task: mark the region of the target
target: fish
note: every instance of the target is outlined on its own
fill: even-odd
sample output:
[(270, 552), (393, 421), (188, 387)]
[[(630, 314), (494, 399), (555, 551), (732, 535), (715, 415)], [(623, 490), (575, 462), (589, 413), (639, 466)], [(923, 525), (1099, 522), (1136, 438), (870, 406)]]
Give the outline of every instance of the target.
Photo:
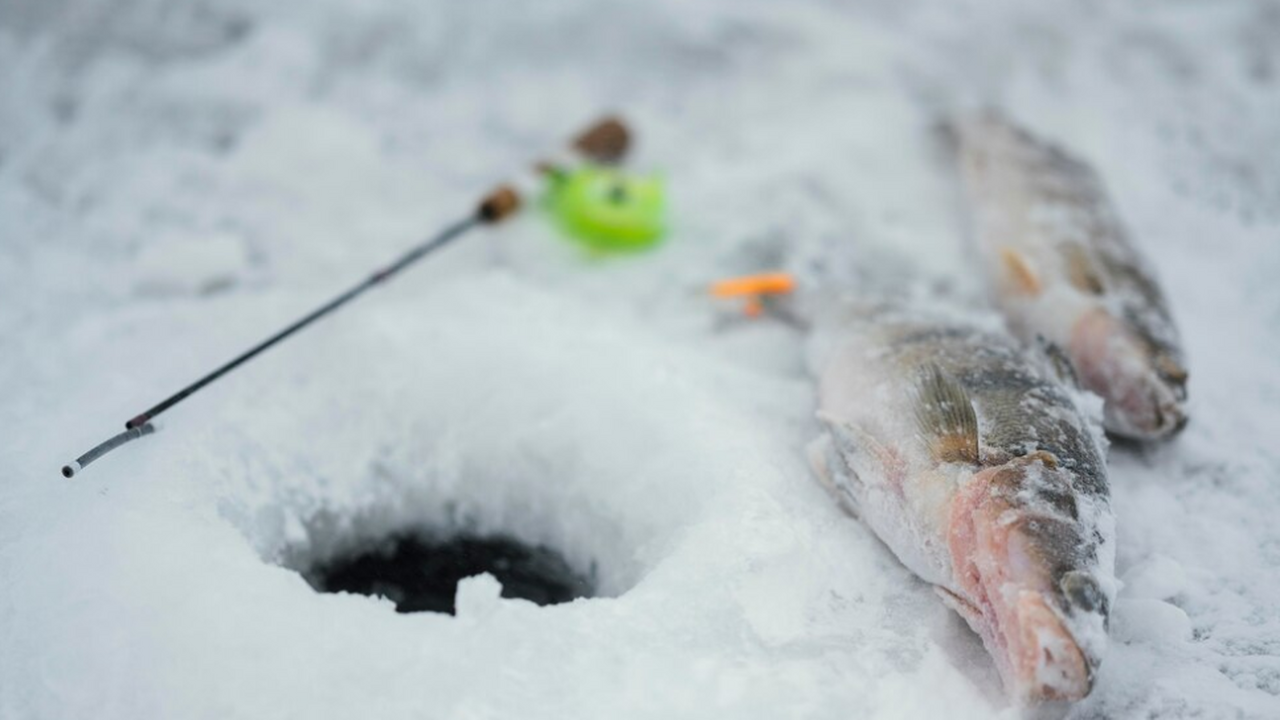
[(820, 480), (844, 508), (867, 525), (904, 565), (925, 582), (980, 635), (1013, 699), (1025, 705), (1078, 700), (1089, 693), (1106, 648), (1109, 611), (1114, 594), (1114, 528), (1097, 399), (1060, 382), (1050, 358), (1018, 341), (1002, 328), (895, 304), (857, 303), (857, 309), (843, 309), (814, 325), (808, 356), (817, 387), (822, 435), (808, 446), (809, 460)]
[(1023, 342), (1047, 346), (1064, 359), (1063, 370), (1073, 381), (1104, 398), (1104, 427), (1115, 436), (1138, 441), (1166, 440), (1187, 426), (1187, 368), (1178, 331), (1165, 294), (1149, 263), (1129, 234), (1096, 172), (1089, 165), (1058, 147), (1036, 137), (992, 110), (951, 121), (947, 129), (955, 150), (973, 232), (991, 292), (1010, 328)]

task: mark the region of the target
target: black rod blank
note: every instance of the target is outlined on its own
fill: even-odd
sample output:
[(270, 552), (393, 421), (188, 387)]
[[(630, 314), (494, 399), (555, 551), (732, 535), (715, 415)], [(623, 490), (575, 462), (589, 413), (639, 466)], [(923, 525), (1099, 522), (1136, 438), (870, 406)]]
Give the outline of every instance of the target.
[[(503, 185), (489, 193), (469, 216), (450, 225), (431, 238), (412, 248), (395, 261), (358, 284), (209, 373), (126, 422), (124, 431), (104, 441), (61, 469), (62, 475), (69, 479), (87, 465), (114, 449), (135, 439), (154, 432), (153, 419), (178, 403), (252, 358), (403, 270), (428, 254), (482, 224), (496, 224), (514, 213), (520, 207), (521, 197), (512, 187)], [(599, 162), (611, 163), (620, 160), (630, 146), (630, 134), (625, 124), (616, 117), (608, 116), (599, 121), (573, 139), (570, 146), (583, 157)]]
[[(495, 222), (513, 210), (518, 200), (510, 189), (504, 187), (487, 198), (477, 211), (470, 216), (447, 227), (436, 235), (411, 249), (390, 265), (372, 274), (368, 278), (204, 376), (126, 422), (124, 431), (101, 443), (61, 469), (62, 477), (71, 478), (87, 465), (119, 446), (155, 431), (151, 420), (222, 376), (315, 321), (354, 299), (366, 291), (390, 278), (431, 252), (440, 248), (480, 224)], [(494, 200), (511, 206), (494, 208)]]
[(372, 287), (386, 280), (432, 251), (441, 247), (477, 225), (482, 221), (478, 214), (453, 224), (435, 236), (409, 251), (394, 263), (376, 272), (360, 283), (211, 372), (127, 422), (126, 430), (140, 427), (210, 383), (301, 329), (357, 297)]

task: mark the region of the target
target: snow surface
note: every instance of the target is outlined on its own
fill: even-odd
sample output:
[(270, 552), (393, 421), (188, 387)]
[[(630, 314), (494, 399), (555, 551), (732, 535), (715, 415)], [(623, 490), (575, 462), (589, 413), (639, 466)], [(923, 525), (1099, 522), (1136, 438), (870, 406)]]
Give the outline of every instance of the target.
[[(1012, 717), (981, 643), (857, 522), (841, 514), (807, 472), (802, 447), (817, 431), (798, 335), (775, 324), (724, 323), (699, 291), (712, 278), (779, 265), (859, 278), (864, 287), (981, 298), (951, 173), (934, 131), (942, 112), (989, 103), (1094, 162), (1163, 279), (1188, 343), (1192, 425), (1169, 446), (1111, 448), (1121, 590), (1114, 609), (1113, 644), (1094, 692), (1071, 717), (1280, 718), (1280, 284), (1280, 7), (1266, 2), (763, 2), (473, 2), (0, 0), (0, 606), (0, 718)], [(171, 411), (158, 434), (120, 450), (68, 483), (56, 470), (139, 410), (363, 275), (469, 205), (480, 191), (602, 109), (621, 109), (642, 132), (637, 165), (665, 171), (675, 196), (675, 232), (660, 253), (615, 262), (583, 258), (535, 213), (454, 247)], [(395, 614), (388, 600), (314, 593), (294, 568), (395, 528), (498, 530), (555, 547), (598, 578), (603, 596), (549, 608), (497, 597), (492, 577), (462, 583), (458, 617)]]

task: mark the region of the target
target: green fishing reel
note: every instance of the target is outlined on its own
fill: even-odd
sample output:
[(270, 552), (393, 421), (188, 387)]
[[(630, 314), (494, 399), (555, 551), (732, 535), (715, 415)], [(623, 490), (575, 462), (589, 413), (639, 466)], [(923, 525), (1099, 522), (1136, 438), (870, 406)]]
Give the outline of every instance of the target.
[(551, 173), (546, 206), (564, 232), (593, 251), (603, 253), (633, 252), (651, 248), (660, 241), (666, 230), (666, 206), (664, 180), (658, 175), (639, 176), (626, 174), (613, 167), (587, 164), (568, 170), (557, 170)]

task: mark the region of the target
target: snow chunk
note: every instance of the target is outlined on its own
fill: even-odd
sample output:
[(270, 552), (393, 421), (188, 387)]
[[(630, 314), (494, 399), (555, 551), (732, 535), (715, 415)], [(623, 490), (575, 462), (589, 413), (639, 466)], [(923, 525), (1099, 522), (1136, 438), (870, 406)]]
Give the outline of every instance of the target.
[(1186, 591), (1188, 584), (1188, 577), (1181, 563), (1166, 555), (1157, 553), (1128, 571), (1123, 578), (1123, 595), (1128, 598), (1141, 599), (1168, 600)]
[(1192, 636), (1192, 625), (1189, 617), (1183, 609), (1169, 603), (1150, 599), (1122, 599), (1117, 601), (1114, 609), (1112, 627), (1113, 637), (1122, 642), (1141, 642), (1155, 644), (1177, 644), (1189, 641)]
[(470, 620), (483, 620), (496, 612), (503, 601), (501, 597), (502, 584), (491, 573), (483, 573), (459, 581), (455, 600), (457, 617)]
[(223, 232), (201, 237), (172, 238), (168, 241), (145, 245), (135, 261), (133, 270), (135, 291), (144, 295), (207, 295), (226, 289), (236, 284), (249, 261), (248, 252), (244, 241), (236, 235)]

